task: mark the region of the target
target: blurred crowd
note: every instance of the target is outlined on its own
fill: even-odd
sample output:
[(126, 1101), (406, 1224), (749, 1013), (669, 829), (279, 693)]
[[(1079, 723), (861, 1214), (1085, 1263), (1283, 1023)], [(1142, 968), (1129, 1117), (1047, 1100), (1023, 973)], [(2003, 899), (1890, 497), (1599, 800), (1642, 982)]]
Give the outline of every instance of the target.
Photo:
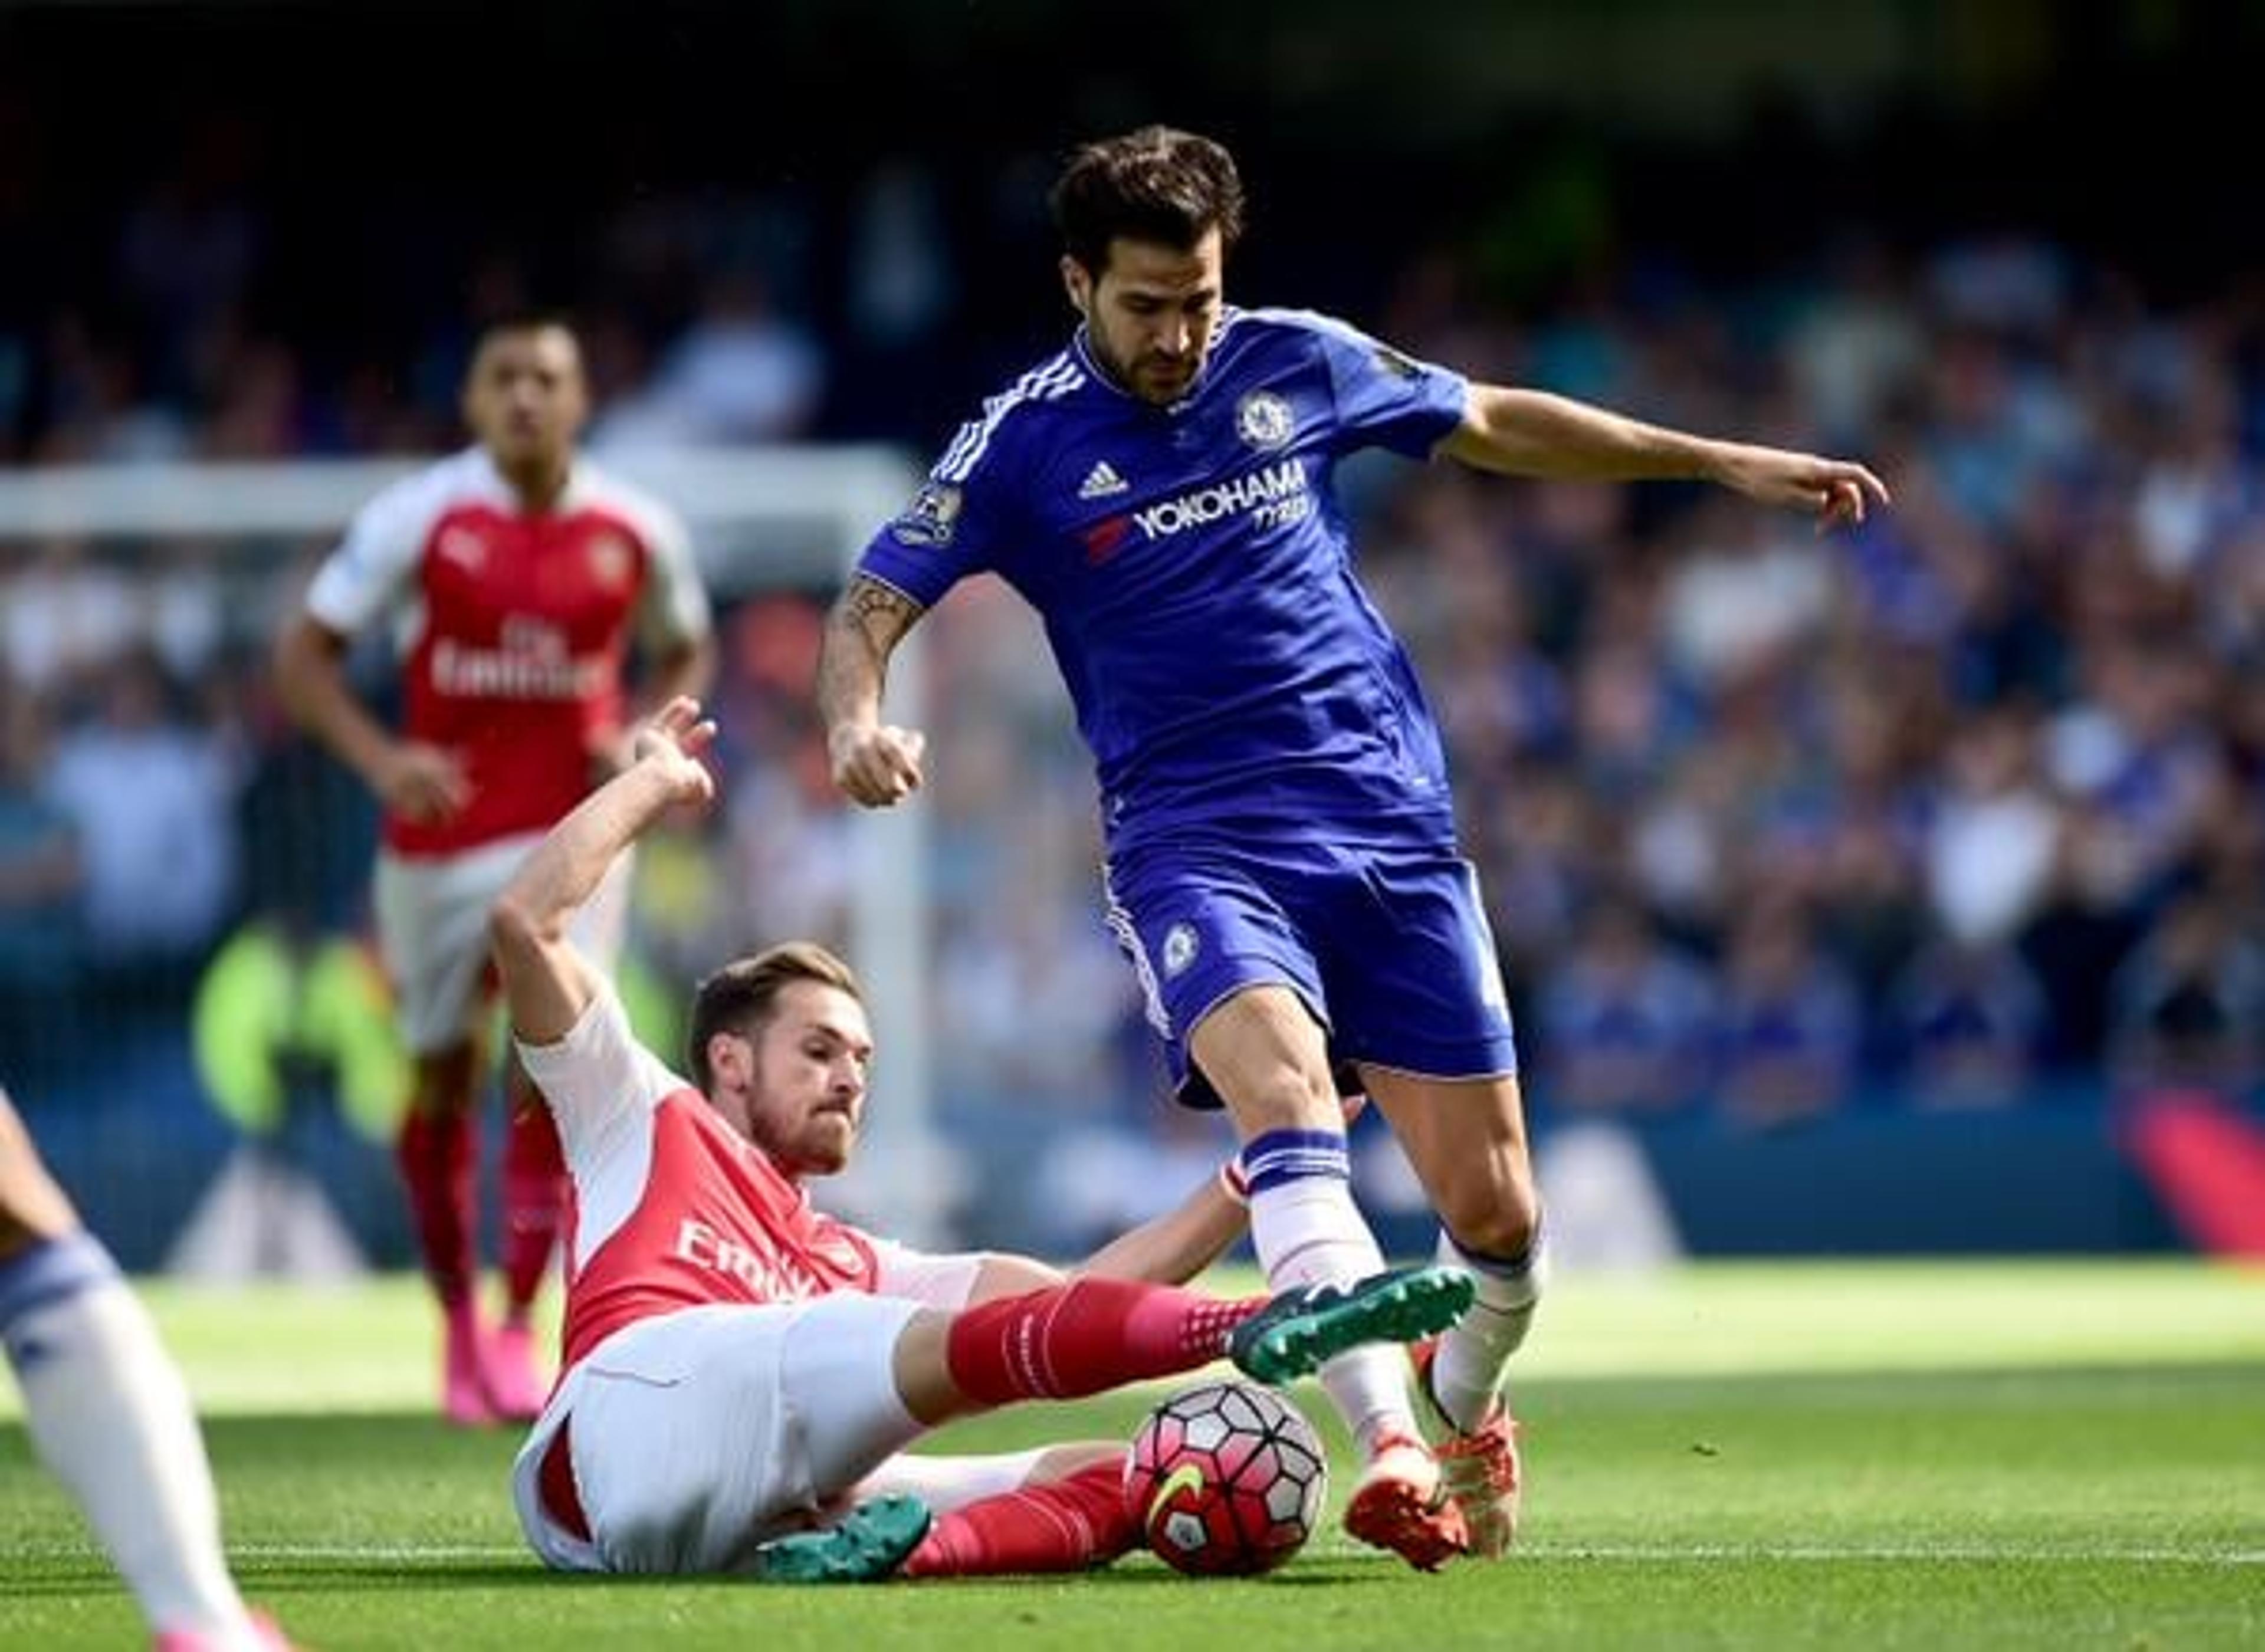
[(1936, 246), (1900, 260), (1861, 243), (1839, 249), (1812, 276), (1724, 293), (1621, 291), (1513, 326), (1488, 326), (1447, 270), (1416, 272), (1384, 324), (1412, 347), (1686, 426), (1865, 456), (1896, 490), (1897, 504), (1856, 533), (1824, 541), (1716, 494), (1489, 486), (1435, 469), (1391, 490), (1370, 566), (1423, 658), (1459, 759), (1467, 831), (1523, 990), (1540, 1093), (1552, 1107), (1659, 1112), (1706, 1098), (1760, 1122), (1839, 1106), (1875, 1080), (1921, 1107), (2002, 1103), (2058, 1073), (2246, 1090), (2257, 1082), (2265, 825), (2265, 315), (2254, 291), (2174, 310), (2045, 242), (2009, 237)]
[[(1490, 900), (1539, 1116), (1719, 1114), (1759, 1126), (1854, 1106), (1985, 1107), (2142, 1086), (2254, 1093), (2265, 1050), (2265, 291), (2254, 283), (2174, 300), (2046, 239), (2009, 235), (1904, 247), (1846, 236), (1803, 264), (1717, 280), (1628, 255), (1511, 305), (1489, 291), (1468, 257), (1416, 255), (1352, 317), (1408, 351), (1685, 427), (1861, 457), (1890, 482), (1895, 507), (1829, 539), (1705, 488), (1515, 484), (1379, 458), (1344, 472), (1372, 588), (1411, 644), (1450, 739), (1468, 847)], [(130, 547), (57, 542), (0, 547), (0, 1059), (13, 1066), (110, 1038), (113, 1002), (164, 1011), (247, 912), (351, 928), (371, 830), (366, 801), (285, 729), (265, 682), (266, 639), (295, 570), (317, 549), (184, 542)], [(971, 273), (944, 235), (932, 176), (882, 171), (827, 238), (782, 202), (654, 198), (605, 226), (579, 317), (601, 400), (595, 450), (884, 437), (928, 454), (1017, 360), (953, 345), (968, 289), (1009, 287), (1039, 350), (1058, 332), (1041, 236), (1018, 222), (1031, 266)], [(1010, 594), (965, 589), (928, 626), (936, 1050), (944, 1115), (1180, 1130), (1162, 1109), (1131, 983), (1098, 918), (1090, 775), (1041, 643)], [(454, 379), (476, 322), (535, 295), (510, 258), (478, 263), (462, 310), (391, 364), (248, 327), (242, 299), (259, 256), (258, 216), (190, 168), (131, 215), (116, 251), (117, 328), (69, 305), (0, 341), (0, 452), (27, 463), (440, 451), (454, 440)], [(806, 702), (822, 592), (724, 591), (726, 804), (708, 827), (658, 843), (642, 871), (641, 957), (665, 984), (759, 936), (844, 932), (850, 850)], [(1311, 302), (1244, 284), (1243, 302)]]

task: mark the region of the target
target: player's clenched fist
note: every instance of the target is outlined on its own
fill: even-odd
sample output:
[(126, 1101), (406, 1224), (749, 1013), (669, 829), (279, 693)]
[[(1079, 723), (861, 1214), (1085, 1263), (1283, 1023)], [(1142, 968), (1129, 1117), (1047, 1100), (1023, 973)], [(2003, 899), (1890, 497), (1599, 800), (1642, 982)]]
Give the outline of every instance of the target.
[(829, 738), (829, 753), (834, 782), (851, 800), (868, 807), (888, 806), (904, 799), (921, 785), (925, 738), (921, 732), (892, 725), (846, 724), (835, 727)]

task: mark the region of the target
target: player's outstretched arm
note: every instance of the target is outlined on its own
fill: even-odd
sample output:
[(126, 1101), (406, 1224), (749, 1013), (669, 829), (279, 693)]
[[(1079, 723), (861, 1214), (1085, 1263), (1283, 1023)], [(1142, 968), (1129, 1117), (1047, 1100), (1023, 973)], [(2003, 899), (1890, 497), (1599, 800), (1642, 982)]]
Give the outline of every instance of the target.
[(924, 610), (920, 603), (883, 582), (858, 573), (830, 609), (824, 629), (816, 684), (817, 704), (827, 734), (833, 779), (848, 798), (867, 807), (888, 806), (900, 801), (921, 785), (924, 738), (917, 731), (881, 724), (880, 710), (888, 663), (897, 646)]
[(680, 696), (637, 731), (632, 765), (590, 796), (549, 832), (517, 871), (492, 909), (491, 937), (513, 1031), (522, 1042), (550, 1044), (566, 1037), (600, 988), (596, 972), (568, 938), (570, 920), (594, 891), (618, 855), (669, 809), (681, 803), (706, 804), (714, 797), (714, 780), (700, 760), (717, 733), (696, 700)]
[(965, 1299), (972, 1306), (1060, 1284), (1073, 1277), (1101, 1277), (1168, 1284), (1185, 1284), (1219, 1258), (1248, 1228), (1248, 1211), (1219, 1175), (1197, 1187), (1180, 1204), (1114, 1239), (1068, 1270), (1031, 1256), (1004, 1252), (982, 1253)]
[(1840, 522), (1861, 523), (1870, 506), (1890, 504), (1888, 489), (1869, 469), (1856, 462), (1766, 447), (1714, 440), (1637, 421), (1583, 403), (1542, 392), (1475, 383), (1471, 388), (1462, 424), (1441, 445), (1440, 451), (1475, 467), (1506, 474), (1568, 480), (1613, 481), (1691, 479), (1714, 482), (1765, 504), (1814, 513), (1822, 529)]
[(1208, 1177), (1176, 1207), (1136, 1226), (1101, 1247), (1074, 1270), (1079, 1275), (1181, 1284), (1191, 1280), (1224, 1254), (1248, 1229), (1248, 1204), (1234, 1197), (1222, 1176)]

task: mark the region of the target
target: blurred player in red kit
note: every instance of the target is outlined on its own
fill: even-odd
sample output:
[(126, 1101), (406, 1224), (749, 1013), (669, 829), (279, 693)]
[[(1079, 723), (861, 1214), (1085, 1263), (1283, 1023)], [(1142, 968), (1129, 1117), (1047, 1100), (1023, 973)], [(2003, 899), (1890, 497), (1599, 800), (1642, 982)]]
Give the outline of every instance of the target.
[[(479, 338), (463, 390), (462, 411), (477, 444), (411, 476), (373, 498), (320, 569), (275, 649), (277, 686), (290, 712), (371, 787), (384, 811), (373, 899), (378, 933), (416, 1079), (397, 1152), (426, 1269), (445, 1318), (443, 1410), (459, 1424), (532, 1418), (543, 1402), (528, 1320), (554, 1248), (566, 1189), (554, 1127), (514, 1067), (506, 1080), (512, 1111), (502, 1168), (505, 1300), (499, 1325), (484, 1323), (476, 1299), (475, 1108), (489, 1068), (493, 985), (485, 948), (487, 908), (542, 833), (620, 767), (637, 710), (630, 703), (632, 655), (642, 657), (637, 702), (648, 708), (703, 688), (714, 659), (710, 611), (681, 521), (665, 506), (602, 472), (577, 449), (590, 404), (578, 339), (564, 324), (536, 317), (492, 324)], [(402, 669), (401, 728), (384, 727), (349, 684), (346, 659), (354, 636), (381, 621), (390, 625)], [(626, 923), (627, 867), (585, 913), (580, 941), (610, 959)]]

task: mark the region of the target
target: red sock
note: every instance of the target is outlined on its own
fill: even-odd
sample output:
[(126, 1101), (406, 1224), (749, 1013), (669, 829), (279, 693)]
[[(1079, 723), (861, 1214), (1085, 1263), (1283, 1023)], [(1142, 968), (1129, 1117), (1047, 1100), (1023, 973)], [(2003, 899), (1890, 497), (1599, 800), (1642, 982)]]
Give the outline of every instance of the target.
[(907, 1576), (958, 1576), (1075, 1571), (1105, 1564), (1138, 1546), (1140, 1529), (1124, 1496), (1122, 1460), (1094, 1464), (1062, 1479), (981, 1499), (940, 1517), (901, 1569)]
[(473, 1139), (470, 1117), (462, 1114), (432, 1115), (412, 1110), (405, 1118), (397, 1145), (397, 1161), (405, 1184), (426, 1273), (440, 1300), (445, 1305), (463, 1301), (470, 1296), (474, 1271)]
[(955, 1319), (947, 1340), (947, 1363), (953, 1383), (968, 1400), (994, 1407), (1028, 1398), (1067, 1399), (1097, 1394), (1125, 1383), (1187, 1372), (1222, 1355), (1231, 1330), (1264, 1305), (1264, 1297), (1230, 1303), (1175, 1287), (1093, 1277), (963, 1310)]
[(507, 1314), (524, 1318), (546, 1278), (562, 1221), (569, 1184), (553, 1116), (539, 1098), (529, 1096), (515, 1108), (507, 1126), (502, 1174), (504, 1228), (502, 1247)]

